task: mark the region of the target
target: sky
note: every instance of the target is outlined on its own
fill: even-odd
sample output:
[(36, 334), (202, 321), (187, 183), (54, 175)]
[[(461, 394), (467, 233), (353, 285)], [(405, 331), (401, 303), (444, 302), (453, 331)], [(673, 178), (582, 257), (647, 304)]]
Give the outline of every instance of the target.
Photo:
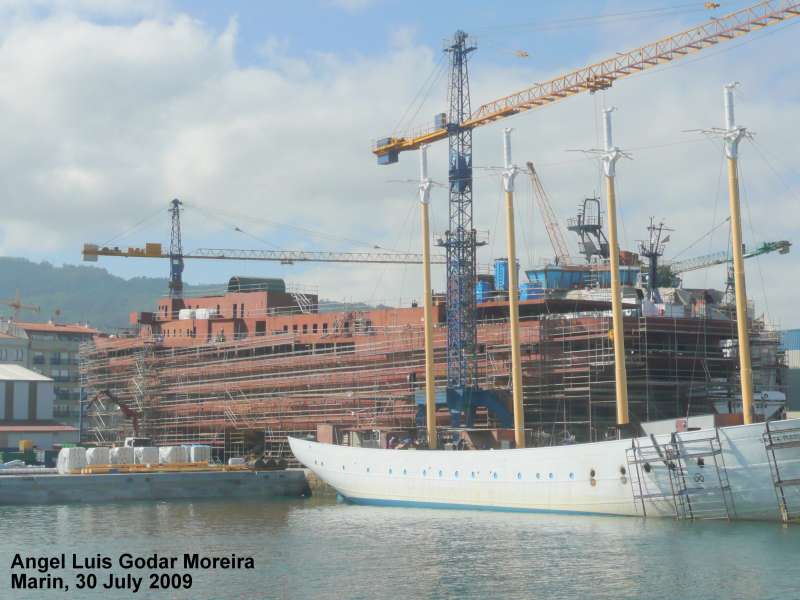
[[(378, 167), (370, 150), (375, 139), (431, 124), (434, 114), (446, 111), (446, 65), (441, 46), (459, 28), (474, 36), (478, 49), (470, 57), (472, 107), (747, 5), (731, 1), (710, 12), (699, 2), (636, 1), (504, 2), (357, 0), (298, 0), (294, 2), (183, 0), (0, 0), (0, 178), (4, 217), (0, 222), (0, 254), (78, 265), (83, 242), (124, 246), (169, 241), (168, 203), (174, 197), (183, 200), (183, 247), (360, 251), (372, 248), (420, 251), (416, 153), (402, 154), (398, 164)], [(635, 250), (652, 216), (672, 229), (664, 258), (679, 259), (727, 250), (727, 192), (721, 144), (695, 130), (722, 126), (722, 86), (737, 80), (737, 120), (756, 134), (741, 147), (742, 212), (745, 244), (785, 239), (796, 243), (800, 210), (800, 174), (796, 150), (800, 125), (799, 18), (618, 82), (606, 92), (582, 95), (475, 130), (475, 225), (488, 242), (477, 255), (483, 266), (505, 253), (500, 175), (503, 127), (511, 127), (515, 162), (534, 161), (559, 219), (572, 216), (583, 198), (602, 191), (597, 162), (574, 150), (598, 148), (602, 107), (614, 106), (615, 143), (633, 156), (617, 166), (617, 196), (622, 247)], [(420, 266), (250, 263), (187, 261), (185, 279), (191, 283), (225, 282), (231, 275), (264, 275), (316, 289), (327, 299), (407, 304), (421, 295)], [(794, 303), (800, 266), (800, 247), (788, 255), (770, 255), (747, 260), (748, 290), (758, 310), (779, 328), (800, 327)], [(518, 253), (524, 269), (547, 260), (552, 252), (528, 183), (519, 179), (517, 196)], [(168, 275), (167, 261), (108, 258), (97, 264), (122, 277)], [(447, 229), (447, 190), (437, 184), (431, 193), (433, 233)], [(723, 266), (688, 274), (686, 286), (725, 287)], [(431, 175), (439, 185), (446, 180), (446, 143), (430, 148)], [(444, 269), (434, 268), (434, 287), (444, 289)], [(575, 254), (576, 239), (566, 236)]]

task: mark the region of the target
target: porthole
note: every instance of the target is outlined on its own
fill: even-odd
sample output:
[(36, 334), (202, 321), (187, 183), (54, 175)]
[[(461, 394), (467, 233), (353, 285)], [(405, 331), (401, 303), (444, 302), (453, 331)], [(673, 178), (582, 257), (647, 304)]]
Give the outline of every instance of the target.
[(548, 472), (548, 479), (552, 480), (556, 478), (555, 477), (554, 473), (550, 472), (549, 474)]
[(649, 473), (651, 472), (652, 468), (649, 462), (645, 462), (643, 466), (643, 470), (647, 473)]
[(475, 479), (476, 478), (476, 474), (474, 471), (470, 473), (470, 477), (471, 479)]
[(516, 475), (517, 480), (522, 480), (522, 473), (520, 472), (519, 471)]
[(345, 471), (345, 465), (342, 465), (342, 471)]
[(459, 477), (459, 471), (456, 470), (453, 475), (454, 479), (458, 479)]
[(423, 469), (422, 471), (422, 475), (425, 476), (427, 475), (427, 469)]
[(575, 479), (575, 475), (574, 472), (570, 472), (569, 474), (569, 478), (570, 480), (574, 480)]
[(388, 470), (388, 474), (391, 475), (393, 474), (393, 472), (392, 468), (389, 468)]
[(493, 480), (497, 480), (498, 478), (498, 474), (495, 470), (495, 472), (492, 472), (491, 477)]
[(402, 473), (404, 476), (407, 475), (407, 469), (404, 468)]
[(627, 471), (626, 470), (625, 466), (620, 466), (620, 467), (619, 471), (622, 476), (625, 476)]
[(372, 472), (371, 471), (370, 467), (366, 467), (366, 472), (368, 473)]
[(596, 472), (594, 468), (593, 467), (590, 471), (590, 478), (595, 478), (596, 476)]
[(536, 479), (539, 480), (541, 479), (541, 475), (540, 473), (536, 473)]
[(438, 473), (439, 478), (442, 478), (443, 476), (443, 471), (441, 470), (439, 470)]

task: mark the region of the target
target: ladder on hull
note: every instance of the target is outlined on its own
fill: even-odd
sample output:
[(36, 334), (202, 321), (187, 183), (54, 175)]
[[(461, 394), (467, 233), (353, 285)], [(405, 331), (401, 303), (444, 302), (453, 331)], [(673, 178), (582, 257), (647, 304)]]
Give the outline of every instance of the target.
[(646, 517), (648, 507), (660, 502), (670, 505), (676, 517), (684, 512), (683, 504), (686, 499), (679, 493), (680, 489), (674, 474), (675, 465), (670, 444), (659, 445), (655, 440), (651, 438), (652, 444), (641, 444), (639, 439), (633, 438), (631, 447), (626, 452), (629, 475), (634, 500), (638, 509), (642, 510), (642, 516)]
[[(781, 426), (781, 422), (767, 422), (763, 437), (781, 518), (784, 523), (800, 522), (800, 506), (793, 506), (793, 500), (800, 504), (800, 468), (797, 457), (800, 446), (800, 425)], [(787, 457), (786, 450), (796, 449), (793, 457)]]
[(696, 519), (729, 519), (736, 514), (731, 488), (726, 469), (718, 430), (714, 429), (714, 436), (696, 437), (691, 434), (683, 436), (673, 434), (673, 443), (677, 450), (679, 470), (683, 481), (688, 510), (683, 518)]
[(649, 443), (642, 444), (639, 439), (634, 439), (631, 448), (626, 452), (634, 501), (641, 507), (643, 516), (647, 516), (648, 505), (652, 507), (657, 502), (665, 503), (673, 509), (675, 518), (683, 520), (718, 519), (731, 519), (735, 514), (735, 507), (717, 430), (713, 436), (695, 437), (690, 434), (683, 436), (673, 433), (669, 443), (659, 444), (652, 435)]

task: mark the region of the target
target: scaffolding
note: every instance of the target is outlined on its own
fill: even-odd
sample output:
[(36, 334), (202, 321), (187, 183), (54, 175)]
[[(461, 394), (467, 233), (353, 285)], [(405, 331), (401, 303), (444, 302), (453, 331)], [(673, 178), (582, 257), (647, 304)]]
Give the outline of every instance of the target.
[[(207, 443), (228, 457), (254, 450), (288, 457), (287, 435), (314, 436), (320, 423), (332, 424), (344, 432), (368, 432), (381, 429), (410, 429), (415, 426), (416, 392), (424, 386), (423, 324), (411, 324), (399, 314), (407, 309), (393, 309), (399, 315), (383, 319), (385, 326), (374, 326), (363, 314), (360, 322), (351, 312), (327, 316), (332, 323), (351, 323), (315, 337), (289, 332), (175, 345), (162, 337), (98, 338), (81, 349), (81, 371), (88, 398), (105, 389), (139, 414), (140, 432), (159, 444)], [(602, 440), (614, 434), (614, 376), (610, 313), (603, 311), (525, 315), (521, 321), (523, 392), (526, 424), (532, 443), (540, 445)], [(692, 317), (643, 316), (630, 309), (623, 320), (631, 414), (635, 422), (713, 412), (713, 401), (738, 394), (737, 360), (729, 350), (735, 343), (735, 328), (730, 320)], [(485, 389), (510, 390), (510, 337), (506, 319), (486, 315), (478, 324), (478, 384)], [(114, 405), (95, 402), (88, 414), (85, 437), (100, 444), (115, 443), (132, 434), (131, 424)], [(440, 324), (434, 330), (436, 389), (446, 389), (446, 325)], [(753, 326), (762, 333), (754, 338), (766, 348), (778, 347), (766, 329)], [(496, 427), (488, 412), (478, 412), (477, 426)], [(765, 350), (762, 370), (772, 367), (770, 351)], [(446, 410), (437, 416), (443, 426), (448, 424)]]

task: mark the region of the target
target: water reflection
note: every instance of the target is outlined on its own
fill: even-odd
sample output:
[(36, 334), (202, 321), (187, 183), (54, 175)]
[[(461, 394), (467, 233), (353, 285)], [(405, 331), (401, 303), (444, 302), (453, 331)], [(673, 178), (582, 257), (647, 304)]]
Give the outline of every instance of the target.
[[(659, 598), (796, 598), (793, 570), (800, 551), (800, 527), (786, 528), (776, 524), (711, 522), (693, 523), (626, 518), (386, 508), (345, 505), (322, 499), (266, 502), (178, 501), (4, 508), (0, 525), (0, 560), (8, 566), (15, 551), (51, 556), (60, 552), (118, 556), (120, 552), (182, 556), (185, 551), (213, 555), (251, 555), (257, 560), (255, 571), (195, 571), (193, 590), (155, 597), (194, 598), (448, 598)], [(130, 593), (99, 592), (78, 597), (130, 598)], [(0, 582), (0, 597), (8, 597), (8, 570)], [(43, 596), (18, 594), (14, 598), (38, 598)]]

